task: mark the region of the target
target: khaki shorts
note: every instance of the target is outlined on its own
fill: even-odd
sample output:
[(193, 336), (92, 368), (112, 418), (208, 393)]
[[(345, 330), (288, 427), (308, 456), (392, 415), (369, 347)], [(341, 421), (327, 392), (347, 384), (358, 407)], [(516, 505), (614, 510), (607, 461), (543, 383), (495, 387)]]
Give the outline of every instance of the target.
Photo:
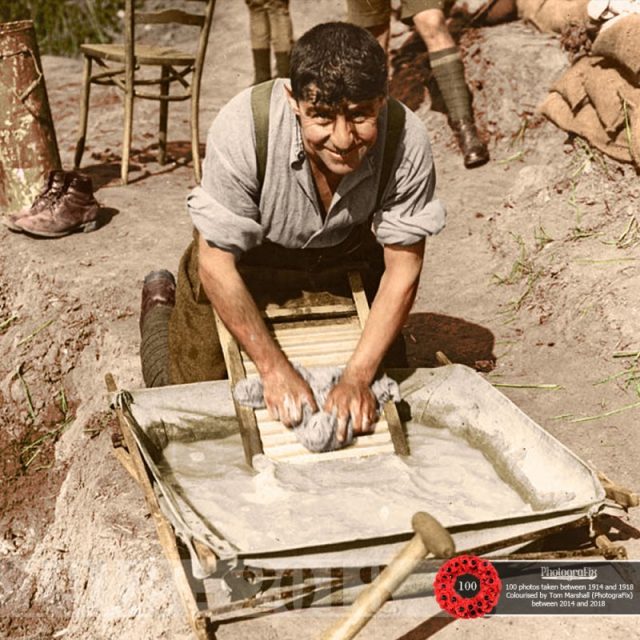
[[(348, 15), (347, 20), (353, 24), (360, 26), (364, 28), (369, 28), (389, 23), (391, 12), (391, 0), (347, 0)], [(432, 9), (437, 9), (444, 11), (448, 3), (444, 0), (401, 0), (401, 19), (403, 23), (411, 24), (414, 15), (422, 11)]]

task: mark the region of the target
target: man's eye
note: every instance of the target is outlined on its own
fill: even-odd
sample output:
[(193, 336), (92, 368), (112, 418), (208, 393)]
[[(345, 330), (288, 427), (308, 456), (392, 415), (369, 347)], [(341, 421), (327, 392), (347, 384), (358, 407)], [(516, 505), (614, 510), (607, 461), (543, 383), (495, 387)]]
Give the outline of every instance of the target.
[(317, 113), (312, 116), (314, 121), (320, 124), (328, 124), (333, 121), (333, 116), (330, 114), (321, 113)]

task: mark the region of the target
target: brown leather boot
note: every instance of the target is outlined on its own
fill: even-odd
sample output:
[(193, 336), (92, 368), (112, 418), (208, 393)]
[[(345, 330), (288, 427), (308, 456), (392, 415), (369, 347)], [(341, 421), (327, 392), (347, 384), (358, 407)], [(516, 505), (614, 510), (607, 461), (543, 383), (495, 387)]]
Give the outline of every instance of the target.
[(140, 321), (141, 330), (145, 319), (150, 310), (159, 305), (167, 306), (171, 307), (175, 305), (175, 298), (176, 284), (175, 279), (172, 273), (165, 269), (152, 271), (145, 277), (142, 291)]
[(54, 203), (56, 199), (62, 195), (66, 187), (69, 183), (69, 175), (76, 175), (74, 172), (68, 173), (62, 170), (54, 170), (49, 173), (47, 183), (42, 192), (38, 195), (30, 206), (25, 207), (15, 214), (10, 214), (2, 218), (3, 224), (13, 231), (22, 231), (19, 222), (22, 218), (39, 213), (47, 207)]
[(53, 202), (44, 207), (35, 214), (23, 217), (15, 223), (21, 230), (36, 236), (49, 237), (60, 237), (80, 230), (87, 232), (96, 230), (99, 206), (93, 195), (92, 183), (90, 178), (79, 174), (72, 174), (65, 192)]
[(454, 132), (459, 146), (463, 154), (465, 168), (473, 168), (485, 164), (489, 159), (489, 153), (486, 146), (479, 137), (474, 123), (472, 119), (466, 119), (451, 122), (451, 127)]

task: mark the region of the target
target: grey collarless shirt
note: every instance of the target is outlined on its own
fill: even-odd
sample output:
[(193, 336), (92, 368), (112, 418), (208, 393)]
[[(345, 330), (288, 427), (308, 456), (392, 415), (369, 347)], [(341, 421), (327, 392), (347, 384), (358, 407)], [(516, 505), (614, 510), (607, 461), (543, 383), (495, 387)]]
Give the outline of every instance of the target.
[(376, 239), (382, 245), (410, 245), (440, 231), (444, 227), (445, 211), (443, 204), (434, 197), (435, 173), (429, 140), (423, 123), (408, 109), (389, 181), (384, 191), (379, 209), (375, 211), (386, 131), (387, 108), (382, 108), (378, 121), (378, 139), (357, 169), (342, 179), (325, 217), (317, 196), (309, 163), (305, 157), (299, 124), (286, 98), (284, 80), (277, 80), (273, 88), (270, 106), (267, 163), (262, 188), (258, 179), (255, 134), (251, 105), (251, 88), (244, 90), (222, 108), (209, 130), (201, 186), (195, 188), (187, 197), (188, 209), (194, 225), (209, 244), (239, 256), (266, 240), (290, 248), (321, 248), (340, 244), (355, 226), (371, 220)]

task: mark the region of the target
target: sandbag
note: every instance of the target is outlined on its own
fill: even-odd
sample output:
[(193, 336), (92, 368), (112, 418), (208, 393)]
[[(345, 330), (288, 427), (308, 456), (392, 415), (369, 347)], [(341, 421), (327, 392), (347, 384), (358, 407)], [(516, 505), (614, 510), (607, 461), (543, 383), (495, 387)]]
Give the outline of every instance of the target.
[(640, 15), (634, 14), (615, 19), (613, 23), (605, 29), (601, 29), (592, 46), (592, 54), (603, 57), (621, 66), (634, 75), (636, 81), (640, 80)]
[[(580, 104), (584, 102), (586, 95), (584, 84), (586, 76), (592, 68), (594, 58), (588, 57), (583, 57), (571, 67), (552, 85), (550, 90), (559, 93), (568, 104), (572, 111), (576, 111)], [(599, 57), (594, 60), (601, 60)]]
[[(548, 118), (561, 129), (578, 135), (586, 139), (590, 144), (609, 156), (624, 162), (638, 162), (639, 155), (637, 155), (635, 149), (640, 149), (637, 138), (638, 134), (633, 137), (634, 126), (636, 132), (640, 131), (640, 120), (634, 112), (629, 135), (625, 127), (612, 139), (605, 131), (595, 109), (590, 103), (586, 103), (575, 115), (570, 107), (558, 92), (551, 92), (539, 108), (540, 112)], [(630, 146), (628, 137), (632, 137)], [(632, 147), (634, 151), (632, 156)]]
[(559, 33), (572, 23), (582, 23), (588, 19), (587, 6), (589, 0), (517, 0), (518, 17), (531, 23), (542, 32), (552, 32)]
[(607, 134), (614, 135), (624, 124), (624, 115), (622, 97), (620, 92), (627, 88), (633, 90), (633, 87), (626, 82), (617, 69), (594, 64), (590, 70), (584, 77), (584, 90), (589, 100), (595, 109), (600, 120)]

